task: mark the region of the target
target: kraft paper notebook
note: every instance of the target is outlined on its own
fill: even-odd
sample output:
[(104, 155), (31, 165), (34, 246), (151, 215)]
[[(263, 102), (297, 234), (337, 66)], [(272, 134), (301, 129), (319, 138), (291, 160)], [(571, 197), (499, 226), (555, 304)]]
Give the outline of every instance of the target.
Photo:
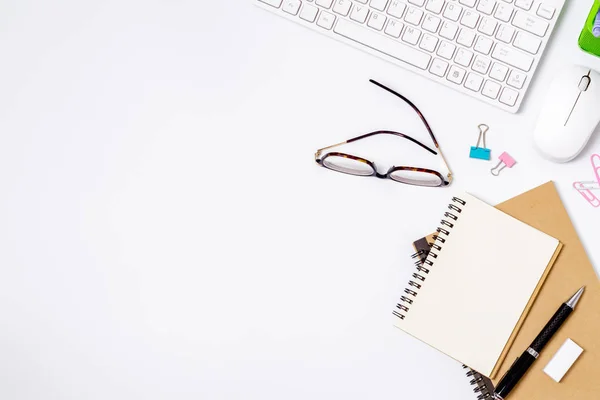
[(548, 273), (561, 246), (558, 240), (490, 206), (471, 195), (465, 193), (452, 198), (440, 224), (434, 246), (423, 263), (418, 263), (394, 312), (397, 327), (453, 358), (489, 377), (494, 376), (505, 356), (536, 294)]
[[(600, 282), (553, 183), (550, 182), (497, 206), (497, 208), (559, 239), (564, 246), (519, 333), (500, 368), (498, 376), (492, 381), (496, 384), (514, 361), (528, 345), (556, 310), (556, 307), (581, 286), (586, 285), (584, 294), (580, 300), (575, 311), (548, 344), (521, 383), (511, 392), (510, 399), (515, 400), (600, 400)], [(567, 338), (570, 338), (585, 350), (559, 384), (543, 373), (543, 369)]]
[[(468, 370), (469, 382), (474, 388), (474, 399), (487, 399), (494, 390), (493, 384), (498, 382), (514, 361), (529, 344), (552, 315), (559, 304), (572, 294), (570, 292), (585, 284), (586, 289), (577, 306), (577, 310), (548, 344), (528, 373), (510, 395), (511, 400), (596, 400), (600, 398), (600, 309), (600, 282), (571, 222), (553, 183), (549, 182), (500, 204), (497, 208), (514, 217), (530, 225), (555, 237), (564, 245), (558, 257), (505, 358), (493, 383), (478, 373), (472, 370)], [(543, 373), (543, 369), (567, 338), (571, 338), (585, 350), (559, 384)], [(417, 240), (414, 244), (417, 253), (415, 257), (428, 253), (430, 246), (434, 241), (432, 234), (426, 238)]]

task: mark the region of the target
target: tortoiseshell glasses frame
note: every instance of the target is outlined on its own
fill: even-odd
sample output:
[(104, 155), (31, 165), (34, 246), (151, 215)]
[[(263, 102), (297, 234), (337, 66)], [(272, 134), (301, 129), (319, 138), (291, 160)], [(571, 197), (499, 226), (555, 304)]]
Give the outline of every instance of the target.
[[(315, 161), (321, 166), (335, 171), (358, 176), (372, 176), (384, 179), (391, 179), (397, 182), (420, 186), (438, 187), (449, 185), (453, 179), (452, 173), (443, 155), (439, 145), (427, 121), (419, 109), (406, 97), (374, 80), (370, 79), (370, 82), (403, 100), (415, 111), (423, 123), (434, 143), (437, 152), (419, 141), (403, 133), (386, 130), (375, 131), (329, 146), (319, 149), (315, 154)], [(375, 163), (364, 158), (349, 154), (338, 152), (328, 152), (323, 155), (323, 151), (348, 143), (380, 134), (394, 135), (408, 140), (435, 155), (439, 154), (448, 172), (446, 178), (438, 171), (423, 168), (404, 166), (393, 166), (384, 174), (380, 174), (375, 167)], [(346, 167), (338, 161), (334, 162), (328, 161), (328, 157), (334, 160), (342, 160), (351, 165), (351, 167)]]

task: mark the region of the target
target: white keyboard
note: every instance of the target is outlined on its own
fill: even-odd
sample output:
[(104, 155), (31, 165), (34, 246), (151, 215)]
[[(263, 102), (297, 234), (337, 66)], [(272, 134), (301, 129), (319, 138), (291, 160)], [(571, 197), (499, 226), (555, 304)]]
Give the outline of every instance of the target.
[(493, 105), (514, 113), (518, 110), (566, 0), (254, 0), (257, 5), (368, 52), (386, 59), (426, 77)]

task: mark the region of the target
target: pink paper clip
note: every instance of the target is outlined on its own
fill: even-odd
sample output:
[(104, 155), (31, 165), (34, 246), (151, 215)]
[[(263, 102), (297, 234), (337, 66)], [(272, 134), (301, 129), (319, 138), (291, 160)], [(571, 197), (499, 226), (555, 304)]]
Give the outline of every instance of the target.
[(600, 207), (600, 199), (590, 190), (595, 190), (600, 189), (600, 154), (593, 154), (590, 159), (593, 169), (595, 175), (596, 181), (576, 182), (573, 183), (573, 186), (592, 206), (596, 208)]
[(600, 199), (597, 198), (591, 190), (587, 189), (583, 182), (575, 182), (574, 181), (573, 186), (592, 206), (596, 208), (600, 207)]
[(594, 170), (597, 182), (600, 186), (600, 154), (593, 154), (591, 157), (591, 161), (593, 169)]
[(500, 174), (500, 173), (505, 167), (512, 168), (516, 163), (515, 159), (506, 152), (503, 152), (499, 157), (500, 162), (493, 168), (491, 170), (492, 175), (497, 176)]

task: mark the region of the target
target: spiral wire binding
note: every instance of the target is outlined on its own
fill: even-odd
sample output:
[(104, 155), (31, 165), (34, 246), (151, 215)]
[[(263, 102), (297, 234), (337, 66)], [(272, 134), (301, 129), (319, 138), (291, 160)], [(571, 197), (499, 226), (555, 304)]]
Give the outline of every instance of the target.
[(493, 398), (494, 388), (493, 383), (486, 377), (474, 370), (463, 364), (463, 369), (468, 369), (466, 376), (470, 378), (470, 385), (474, 386), (473, 391), (477, 396), (477, 400), (484, 400)]
[(426, 279), (434, 262), (442, 248), (442, 247), (459, 217), (462, 212), (462, 208), (466, 205), (466, 201), (453, 196), (452, 201), (448, 206), (449, 212), (445, 212), (444, 219), (441, 220), (440, 225), (437, 229), (437, 234), (433, 236), (434, 243), (430, 243), (431, 249), (428, 251), (420, 250), (411, 256), (418, 261), (415, 262), (416, 270), (412, 275), (412, 279), (408, 281), (408, 285), (404, 290), (405, 295), (401, 296), (400, 301), (395, 307), (399, 310), (394, 310), (393, 314), (402, 320), (404, 320), (413, 302)]

